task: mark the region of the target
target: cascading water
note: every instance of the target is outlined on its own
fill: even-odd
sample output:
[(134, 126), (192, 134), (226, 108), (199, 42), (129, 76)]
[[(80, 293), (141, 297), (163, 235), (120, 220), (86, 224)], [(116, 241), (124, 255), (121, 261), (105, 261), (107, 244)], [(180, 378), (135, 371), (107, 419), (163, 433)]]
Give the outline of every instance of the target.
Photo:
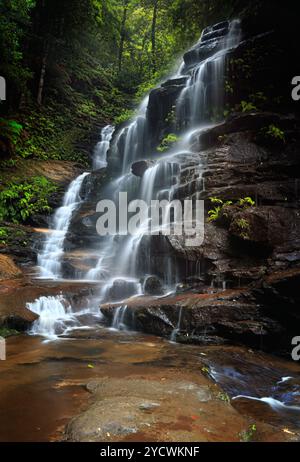
[(63, 334), (69, 326), (73, 326), (78, 325), (76, 318), (69, 303), (61, 295), (55, 297), (51, 296), (47, 297), (41, 297), (33, 302), (27, 304), (27, 308), (38, 315), (40, 316), (33, 324), (29, 333), (33, 335), (39, 335), (51, 340), (56, 339), (59, 334)]
[(128, 173), (128, 169), (132, 162), (138, 158), (142, 157), (146, 150), (147, 140), (147, 108), (149, 99), (148, 95), (142, 102), (137, 112), (136, 116), (129, 125), (120, 130), (112, 144), (111, 148), (112, 150), (112, 157), (116, 158), (118, 163), (122, 159), (122, 174)]
[[(194, 127), (199, 125), (212, 118), (218, 120), (223, 119), (224, 103), (223, 99), (224, 91), (225, 60), (228, 50), (238, 45), (241, 37), (239, 20), (235, 20), (230, 23), (228, 32), (219, 43), (217, 51), (194, 67), (187, 81), (186, 86), (181, 93), (176, 106), (177, 118), (178, 125), (182, 128)], [(210, 38), (212, 31), (208, 28), (203, 31), (200, 41), (205, 43), (211, 40)]]
[[(203, 183), (201, 166), (190, 150), (191, 139), (201, 128), (212, 124), (213, 112), (222, 114), (223, 94), (225, 70), (225, 60), (228, 50), (237, 45), (240, 39), (239, 21), (232, 21), (223, 25), (216, 30), (208, 28), (203, 33), (200, 41), (197, 45), (200, 50), (199, 59), (188, 68), (184, 63), (169, 81), (176, 79), (183, 82), (184, 87), (177, 97), (175, 107), (177, 133), (180, 133), (180, 141), (165, 153), (154, 156), (155, 162), (147, 168), (140, 179), (130, 172), (132, 163), (150, 156), (153, 163), (152, 146), (157, 142), (152, 139), (149, 111), (149, 95), (144, 99), (132, 121), (112, 136), (115, 128), (108, 126), (103, 128), (101, 139), (94, 152), (94, 170), (106, 165), (106, 156), (109, 151), (109, 167), (121, 171), (121, 176), (112, 181), (107, 188), (107, 198), (113, 200), (118, 210), (119, 193), (126, 192), (129, 201), (140, 198), (146, 202), (149, 213), (151, 200), (158, 199), (173, 200), (180, 185), (180, 181), (184, 173), (181, 167), (182, 160), (190, 157), (194, 170), (194, 180), (197, 184), (197, 196)], [(151, 236), (146, 235), (149, 230), (151, 219), (150, 214), (139, 225), (136, 235), (109, 235), (99, 239), (98, 259), (97, 264), (86, 272), (85, 280), (102, 281), (101, 297), (106, 300), (114, 290), (117, 281), (123, 281), (125, 294), (131, 293), (134, 284), (136, 294), (140, 293), (143, 280), (147, 275), (157, 274), (157, 267), (154, 263)], [(61, 262), (64, 240), (73, 213), (80, 203), (80, 190), (82, 182), (87, 174), (83, 174), (70, 185), (65, 197), (63, 207), (59, 208), (54, 217), (54, 230), (46, 241), (38, 261), (43, 276), (56, 278), (61, 276)], [(166, 256), (160, 267), (159, 275), (165, 287), (172, 288), (177, 282), (177, 269), (171, 256)], [(187, 196), (193, 197), (192, 183), (187, 182), (185, 186)], [(201, 59), (202, 46), (209, 44), (209, 54)], [(171, 211), (166, 209), (166, 215)]]
[(55, 213), (53, 219), (53, 228), (46, 239), (42, 251), (38, 256), (37, 263), (40, 269), (40, 273), (42, 277), (57, 279), (61, 277), (61, 261), (64, 251), (63, 245), (73, 213), (79, 206), (81, 202), (80, 192), (83, 181), (88, 174), (85, 172), (76, 178), (70, 185), (63, 199), (63, 204)]
[(102, 319), (102, 315), (97, 304), (95, 308), (94, 298), (90, 298), (84, 307), (79, 307), (75, 308), (63, 295), (58, 295), (56, 296), (41, 296), (33, 302), (27, 304), (27, 308), (39, 316), (32, 326), (28, 333), (31, 335), (38, 335), (43, 337), (47, 340), (56, 340), (57, 338), (67, 334), (74, 329), (89, 329), (96, 324)]
[[(176, 115), (176, 124), (182, 132), (181, 141), (167, 153), (155, 158), (156, 162), (145, 171), (141, 179), (134, 176), (130, 171), (132, 163), (151, 154), (151, 143), (148, 139), (151, 135), (150, 124), (148, 118), (148, 109), (149, 97), (145, 98), (140, 107), (135, 118), (126, 126), (121, 129), (112, 140), (110, 148), (110, 161), (113, 166), (122, 162), (122, 176), (112, 183), (109, 196), (118, 205), (118, 194), (125, 191), (128, 195), (128, 201), (139, 198), (144, 200), (150, 209), (151, 199), (163, 199), (172, 200), (178, 186), (181, 172), (181, 157), (191, 155), (190, 146), (192, 135), (206, 125), (211, 125), (213, 116), (218, 114), (219, 121), (223, 113), (223, 95), (226, 53), (233, 47), (237, 46), (240, 40), (239, 21), (234, 21), (226, 24), (224, 36), (217, 39), (217, 47), (213, 53), (193, 66), (191, 70), (185, 70), (188, 74), (185, 86), (177, 99), (175, 111)], [(146, 235), (151, 220), (148, 216), (139, 226), (138, 232), (134, 235), (120, 236), (122, 235), (109, 236), (101, 240), (101, 250), (97, 265), (86, 274), (87, 279), (105, 279), (104, 299), (117, 279), (135, 279), (138, 284), (142, 278), (153, 273), (153, 261), (150, 240)], [(176, 284), (176, 270), (171, 259), (167, 258), (164, 265), (166, 269), (160, 274), (166, 287)], [(195, 166), (195, 177), (199, 188), (204, 185), (201, 168), (199, 164)], [(209, 41), (214, 32), (206, 29), (202, 35), (200, 43)], [(181, 65), (179, 70), (172, 79), (184, 76), (185, 66)], [(191, 189), (191, 185), (187, 185), (187, 190)]]
[(98, 142), (95, 148), (93, 158), (93, 169), (96, 170), (107, 167), (107, 158), (106, 160), (107, 153), (109, 149), (110, 143), (111, 140), (115, 129), (114, 126), (108, 125), (103, 128), (101, 132), (101, 141)]
[(177, 336), (180, 331), (181, 326), (182, 316), (183, 309), (184, 308), (180, 307), (178, 318), (178, 321), (176, 326), (173, 330), (170, 337), (170, 341), (175, 343), (176, 341)]

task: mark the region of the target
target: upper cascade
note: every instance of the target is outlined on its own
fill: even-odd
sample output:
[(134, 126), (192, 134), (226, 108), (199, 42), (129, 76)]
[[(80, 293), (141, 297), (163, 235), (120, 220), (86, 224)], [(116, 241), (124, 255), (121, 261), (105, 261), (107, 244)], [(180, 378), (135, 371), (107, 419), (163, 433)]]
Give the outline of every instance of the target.
[(226, 55), (229, 50), (235, 47), (240, 43), (241, 37), (240, 20), (232, 20), (219, 23), (204, 30), (199, 42), (184, 54), (184, 61), (174, 75), (170, 77), (158, 87), (151, 91), (149, 95), (145, 97), (137, 111), (137, 115), (126, 125), (120, 129), (112, 139), (108, 163), (112, 170), (120, 173), (120, 163), (122, 166), (121, 173), (128, 173), (132, 163), (136, 160), (149, 157), (156, 149), (160, 141), (169, 132), (181, 134), (190, 129), (215, 120), (223, 119), (224, 97), (224, 84)]

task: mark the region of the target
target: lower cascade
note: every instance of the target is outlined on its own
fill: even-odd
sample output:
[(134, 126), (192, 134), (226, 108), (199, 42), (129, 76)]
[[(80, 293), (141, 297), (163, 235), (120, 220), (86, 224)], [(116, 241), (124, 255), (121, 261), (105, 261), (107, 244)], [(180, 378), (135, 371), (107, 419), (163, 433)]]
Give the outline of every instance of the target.
[(88, 300), (85, 307), (74, 308), (74, 304), (72, 301), (68, 301), (62, 294), (57, 296), (43, 296), (30, 303), (27, 303), (27, 308), (39, 316), (28, 332), (32, 335), (38, 335), (44, 337), (48, 340), (55, 340), (62, 336), (66, 335), (71, 331), (75, 329), (90, 329), (91, 325), (95, 325), (102, 317), (99, 309), (95, 309), (95, 305), (93, 299)]
[(41, 297), (35, 301), (27, 304), (27, 308), (38, 315), (39, 317), (34, 323), (29, 333), (33, 335), (40, 335), (50, 339), (56, 339), (58, 335), (64, 334), (71, 325), (73, 327), (78, 325), (76, 317), (73, 312), (71, 304), (65, 300), (63, 295), (55, 296)]
[(88, 173), (86, 172), (76, 178), (70, 185), (63, 199), (63, 204), (55, 213), (53, 219), (53, 230), (50, 231), (49, 237), (46, 238), (41, 253), (39, 253), (37, 262), (42, 277), (51, 278), (55, 279), (61, 277), (61, 258), (64, 252), (64, 240), (68, 230), (73, 213), (80, 204), (81, 202), (80, 190), (83, 182)]

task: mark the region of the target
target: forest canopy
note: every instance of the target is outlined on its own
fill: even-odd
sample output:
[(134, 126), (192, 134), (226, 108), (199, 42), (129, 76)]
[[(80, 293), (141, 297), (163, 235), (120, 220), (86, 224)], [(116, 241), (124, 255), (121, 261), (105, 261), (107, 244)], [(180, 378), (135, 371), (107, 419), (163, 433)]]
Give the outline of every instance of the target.
[[(8, 83), (8, 93), (7, 104), (1, 106), (1, 110), (11, 111), (30, 103), (44, 104), (50, 98), (62, 98), (65, 103), (79, 96), (78, 92), (87, 92), (98, 84), (98, 92), (107, 85), (112, 84), (123, 92), (133, 94), (141, 85), (140, 93), (169, 71), (170, 66), (182, 53), (184, 49), (199, 38), (202, 29), (209, 21), (218, 19), (219, 1), (176, 0), (171, 2), (167, 0), (71, 0), (5, 0), (1, 0), (0, 9), (0, 73)], [(233, 14), (238, 2), (226, 2), (227, 15)], [(93, 94), (93, 98), (99, 99), (101, 104), (101, 94)]]

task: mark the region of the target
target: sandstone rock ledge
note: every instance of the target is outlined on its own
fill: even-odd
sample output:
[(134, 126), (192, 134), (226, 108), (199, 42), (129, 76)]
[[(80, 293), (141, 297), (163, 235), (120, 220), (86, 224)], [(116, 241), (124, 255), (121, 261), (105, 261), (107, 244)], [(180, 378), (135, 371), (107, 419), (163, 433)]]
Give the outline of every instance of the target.
[(281, 353), (290, 352), (291, 338), (297, 334), (295, 330), (299, 324), (298, 298), (289, 296), (299, 282), (300, 270), (296, 269), (291, 271), (279, 272), (266, 279), (255, 287), (247, 289), (234, 289), (211, 294), (186, 293), (164, 297), (140, 297), (126, 300), (120, 303), (102, 305), (101, 310), (110, 325), (112, 322), (117, 308), (123, 305), (123, 322), (125, 326), (131, 329), (168, 338), (175, 332), (177, 342), (199, 344), (203, 345), (231, 343), (243, 344), (275, 353)]

